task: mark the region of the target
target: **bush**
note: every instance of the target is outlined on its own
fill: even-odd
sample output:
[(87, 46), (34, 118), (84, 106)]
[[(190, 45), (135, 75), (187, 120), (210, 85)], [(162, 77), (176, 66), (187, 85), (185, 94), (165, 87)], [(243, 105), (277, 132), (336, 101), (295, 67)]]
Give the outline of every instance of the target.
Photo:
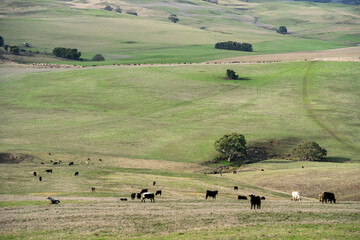
[(105, 58), (100, 54), (96, 54), (92, 59), (92, 61), (105, 61)]
[(226, 73), (227, 77), (230, 79), (234, 80), (238, 79), (238, 75), (236, 75), (236, 72), (234, 70), (228, 69), (227, 68)]
[(216, 141), (214, 145), (216, 150), (223, 154), (227, 157), (227, 161), (230, 162), (234, 159), (238, 157), (241, 157), (247, 155), (247, 151), (246, 142), (244, 135), (236, 133), (231, 133), (233, 134), (227, 134), (220, 138), (220, 139)]
[(17, 46), (13, 45), (11, 45), (10, 47), (9, 45), (10, 51), (11, 53), (15, 54), (19, 54), (20, 50)]
[(219, 42), (215, 44), (215, 48), (218, 49), (236, 50), (239, 51), (253, 51), (253, 48), (251, 44), (249, 43), (241, 43), (230, 41), (226, 41), (228, 42)]
[(278, 33), (285, 34), (287, 33), (287, 28), (284, 26), (280, 26), (278, 30), (277, 31)]
[(310, 142), (305, 142), (299, 145), (292, 150), (291, 155), (294, 157), (299, 158), (299, 160), (304, 161), (315, 161), (320, 160), (325, 156), (327, 155), (327, 150), (323, 148), (321, 148), (316, 142), (308, 141)]
[(109, 6), (107, 6), (103, 9), (107, 11), (112, 11), (114, 9), (112, 7), (108, 5)]
[(128, 14), (137, 16), (138, 15), (136, 11), (132, 10), (127, 10), (126, 13)]
[(178, 19), (176, 14), (172, 14), (167, 18), (174, 23), (178, 22), (179, 21), (179, 17)]
[(73, 60), (79, 60), (80, 56), (81, 56), (81, 52), (78, 52), (77, 49), (72, 49), (68, 48), (56, 47), (58, 48), (54, 48), (52, 53), (57, 57), (67, 58)]
[(118, 7), (115, 11), (115, 12), (120, 13), (122, 13), (122, 10)]

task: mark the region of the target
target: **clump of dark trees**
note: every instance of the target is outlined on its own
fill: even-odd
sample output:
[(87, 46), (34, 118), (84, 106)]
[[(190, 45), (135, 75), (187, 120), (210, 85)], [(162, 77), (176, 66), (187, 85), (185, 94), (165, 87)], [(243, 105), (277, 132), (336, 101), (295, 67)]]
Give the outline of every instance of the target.
[(57, 57), (65, 58), (73, 60), (80, 60), (81, 52), (77, 52), (79, 51), (76, 49), (66, 48), (60, 47), (56, 47), (58, 48), (54, 48), (52, 53)]
[(228, 79), (236, 80), (238, 79), (238, 75), (236, 75), (236, 72), (234, 70), (228, 69), (227, 68), (226, 73)]
[(252, 52), (253, 50), (252, 44), (248, 43), (242, 43), (230, 41), (226, 41), (228, 42), (219, 42), (215, 44), (215, 48), (218, 49), (234, 50), (241, 51), (247, 51)]

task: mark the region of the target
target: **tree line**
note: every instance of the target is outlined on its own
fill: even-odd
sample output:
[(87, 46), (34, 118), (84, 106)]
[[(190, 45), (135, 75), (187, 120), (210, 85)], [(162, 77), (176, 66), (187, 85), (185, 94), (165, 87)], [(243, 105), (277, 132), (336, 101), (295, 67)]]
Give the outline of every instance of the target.
[(253, 50), (252, 44), (248, 43), (242, 43), (230, 41), (226, 41), (228, 42), (219, 42), (215, 44), (215, 48), (218, 49), (236, 50), (239, 51), (247, 51), (252, 52)]
[(54, 48), (52, 53), (57, 57), (65, 58), (73, 60), (79, 60), (81, 55), (81, 52), (78, 52), (77, 49), (65, 48), (61, 47), (57, 47), (55, 48)]

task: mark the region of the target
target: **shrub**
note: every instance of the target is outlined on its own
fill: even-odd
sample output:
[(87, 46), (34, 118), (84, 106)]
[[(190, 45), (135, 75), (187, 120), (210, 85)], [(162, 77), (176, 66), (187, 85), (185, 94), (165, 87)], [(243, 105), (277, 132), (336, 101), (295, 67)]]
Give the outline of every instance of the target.
[(253, 49), (252, 44), (248, 43), (242, 43), (230, 41), (226, 41), (228, 42), (219, 42), (215, 44), (215, 48), (218, 49), (236, 50), (239, 51), (253, 51)]
[(230, 79), (234, 80), (238, 79), (238, 75), (236, 75), (236, 72), (234, 70), (228, 69), (227, 68), (226, 73), (227, 77)]
[(308, 141), (310, 142), (305, 142), (299, 145), (292, 150), (291, 155), (294, 157), (299, 158), (299, 160), (304, 161), (314, 161), (322, 159), (323, 157), (327, 155), (327, 150), (323, 148), (321, 148), (316, 142)]
[(287, 33), (287, 28), (284, 26), (280, 26), (278, 30), (277, 31), (278, 33), (285, 34)]
[(137, 16), (138, 15), (136, 11), (134, 10), (127, 10), (126, 13), (128, 14)]
[(95, 54), (97, 55), (93, 56), (92, 61), (105, 61), (105, 58), (100, 54)]
[(237, 157), (245, 156), (247, 153), (246, 141), (244, 135), (236, 133), (231, 133), (233, 134), (227, 134), (222, 137), (218, 140), (216, 141), (214, 145), (216, 150), (223, 154), (227, 157), (227, 161), (230, 162)]
[(114, 9), (110, 6), (108, 5), (103, 9), (107, 11), (112, 11)]
[(179, 17), (178, 19), (176, 14), (172, 14), (167, 18), (174, 23), (178, 22), (179, 21)]
[(10, 51), (11, 53), (15, 54), (19, 54), (20, 50), (17, 46), (13, 45), (11, 45), (10, 47), (9, 45)]
[(118, 7), (115, 11), (115, 12), (120, 13), (122, 13), (122, 10)]

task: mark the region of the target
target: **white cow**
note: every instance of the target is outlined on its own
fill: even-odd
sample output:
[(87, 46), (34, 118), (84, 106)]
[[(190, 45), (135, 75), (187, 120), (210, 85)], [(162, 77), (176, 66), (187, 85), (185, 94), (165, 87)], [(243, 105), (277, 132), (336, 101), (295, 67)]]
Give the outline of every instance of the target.
[(293, 192), (292, 193), (292, 200), (295, 201), (301, 201), (301, 198), (299, 192), (295, 191)]

